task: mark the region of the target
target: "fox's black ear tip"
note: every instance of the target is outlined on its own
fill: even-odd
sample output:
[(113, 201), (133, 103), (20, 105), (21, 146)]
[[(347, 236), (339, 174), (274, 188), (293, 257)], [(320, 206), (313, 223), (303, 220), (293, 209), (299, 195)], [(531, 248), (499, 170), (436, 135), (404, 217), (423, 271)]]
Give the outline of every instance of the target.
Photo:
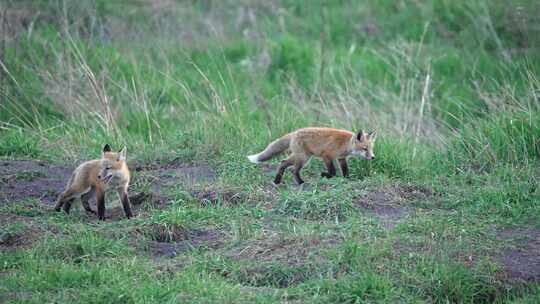
[(356, 136), (358, 140), (362, 141), (364, 132), (365, 131), (361, 130), (359, 131), (358, 131)]
[(110, 145), (109, 144), (105, 144), (103, 148), (103, 152), (111, 152), (112, 150)]

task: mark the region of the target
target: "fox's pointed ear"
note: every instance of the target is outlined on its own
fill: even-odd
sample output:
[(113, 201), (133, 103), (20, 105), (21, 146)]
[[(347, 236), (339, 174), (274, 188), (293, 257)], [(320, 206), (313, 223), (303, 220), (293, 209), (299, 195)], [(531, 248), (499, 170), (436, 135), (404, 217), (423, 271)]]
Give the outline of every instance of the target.
[(112, 151), (111, 146), (109, 144), (105, 144), (102, 151), (102, 157), (106, 156), (105, 155), (105, 153), (110, 152)]
[(368, 134), (368, 135), (371, 140), (371, 141), (375, 141), (377, 136), (377, 132), (375, 131), (373, 131)]
[(126, 159), (127, 153), (127, 149), (128, 148), (124, 147), (118, 152), (118, 160), (121, 161), (125, 161)]
[(361, 142), (364, 141), (365, 137), (365, 134), (363, 130), (361, 130), (357, 133), (356, 138), (357, 140)]

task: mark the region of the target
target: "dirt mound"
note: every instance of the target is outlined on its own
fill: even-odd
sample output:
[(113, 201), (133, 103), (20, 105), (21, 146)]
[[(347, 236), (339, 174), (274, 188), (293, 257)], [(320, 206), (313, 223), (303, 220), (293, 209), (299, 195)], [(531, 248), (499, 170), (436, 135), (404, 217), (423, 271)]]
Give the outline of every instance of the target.
[(21, 232), (14, 233), (0, 230), (0, 251), (8, 251), (23, 247), (29, 247), (37, 237), (35, 236), (39, 234), (38, 230), (32, 229), (26, 229), (25, 231)]
[(395, 185), (391, 186), (387, 186), (383, 188), (368, 192), (367, 194), (357, 198), (355, 201), (356, 205), (373, 213), (379, 218), (387, 229), (393, 228), (399, 220), (413, 214), (415, 209), (408, 204), (412, 201), (425, 199), (432, 196), (432, 191), (426, 188), (410, 185)]
[(221, 272), (222, 275), (236, 280), (244, 286), (280, 288), (284, 288), (301, 283), (311, 278), (312, 274), (319, 265), (325, 263), (325, 259), (321, 253), (323, 249), (334, 246), (341, 241), (337, 239), (314, 239), (308, 240), (299, 238), (289, 239), (283, 239), (276, 236), (274, 238), (252, 241), (233, 248), (226, 253), (226, 256), (237, 261), (241, 261), (242, 266), (236, 273)]
[(512, 248), (505, 249), (500, 256), (496, 257), (496, 261), (501, 264), (508, 278), (513, 281), (536, 282), (540, 282), (540, 229), (530, 228), (517, 228), (515, 229), (504, 229), (498, 233), (498, 237), (506, 241), (511, 241), (513, 244)]
[(239, 204), (247, 199), (247, 195), (238, 190), (230, 189), (218, 189), (210, 187), (206, 187), (199, 190), (195, 190), (191, 192), (192, 196), (198, 200), (202, 206), (220, 205), (229, 205), (233, 206)]
[(148, 241), (145, 245), (144, 250), (149, 252), (153, 256), (157, 257), (162, 256), (173, 257), (180, 253), (193, 249), (204, 247), (213, 248), (219, 248), (223, 243), (223, 236), (219, 231), (211, 229), (195, 229), (197, 230), (186, 231), (182, 231), (182, 236), (183, 240), (177, 241), (167, 241), (169, 240), (161, 241)]
[(291, 265), (302, 264), (316, 256), (320, 248), (339, 243), (338, 239), (326, 239), (322, 240), (316, 239), (311, 240), (299, 239), (284, 239), (276, 237), (274, 238), (254, 241), (235, 248), (228, 252), (227, 256), (237, 260), (249, 260), (259, 262), (281, 262)]
[(141, 227), (136, 230), (137, 233), (142, 235), (149, 239), (159, 242), (176, 242), (180, 241), (189, 240), (192, 235), (192, 231), (181, 225), (175, 224), (159, 224), (156, 223), (152, 224), (148, 224)]
[[(45, 231), (33, 222), (31, 218), (15, 215), (9, 215), (0, 215), (0, 252), (15, 250), (21, 248), (28, 248), (36, 241), (41, 239), (45, 233)], [(15, 230), (9, 227), (9, 223), (24, 223), (23, 227)]]
[(0, 161), (0, 204), (20, 201), (29, 198), (36, 198), (47, 204), (51, 204), (55, 201), (57, 196), (64, 187), (68, 179), (72, 172), (73, 168), (48, 164), (43, 162), (29, 161)]

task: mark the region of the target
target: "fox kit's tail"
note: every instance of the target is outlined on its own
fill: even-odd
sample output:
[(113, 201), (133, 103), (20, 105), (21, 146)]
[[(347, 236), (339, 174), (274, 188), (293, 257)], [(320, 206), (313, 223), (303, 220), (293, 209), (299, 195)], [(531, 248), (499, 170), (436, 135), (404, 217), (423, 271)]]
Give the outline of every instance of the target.
[(276, 140), (271, 143), (261, 152), (253, 155), (249, 155), (248, 158), (252, 163), (258, 163), (266, 161), (270, 159), (276, 155), (288, 149), (290, 142), (291, 138), (291, 134), (288, 134)]

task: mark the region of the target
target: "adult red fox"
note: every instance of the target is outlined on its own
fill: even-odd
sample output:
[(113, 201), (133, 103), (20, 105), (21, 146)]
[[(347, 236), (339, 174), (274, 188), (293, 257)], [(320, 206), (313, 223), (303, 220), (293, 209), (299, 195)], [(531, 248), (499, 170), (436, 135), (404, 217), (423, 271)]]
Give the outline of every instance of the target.
[(336, 175), (336, 169), (333, 161), (337, 158), (344, 177), (348, 176), (347, 156), (360, 156), (370, 161), (375, 158), (373, 151), (376, 135), (375, 131), (368, 133), (361, 131), (355, 134), (351, 131), (328, 128), (321, 128), (311, 127), (297, 130), (282, 137), (274, 141), (267, 146), (265, 150), (258, 154), (247, 156), (251, 162), (256, 163), (267, 161), (285, 150), (289, 149), (291, 153), (289, 157), (281, 162), (274, 181), (275, 184), (279, 184), (286, 169), (290, 166), (294, 166), (293, 174), (296, 181), (300, 184), (304, 182), (300, 175), (300, 170), (312, 156), (320, 157), (324, 162), (328, 172), (323, 172), (320, 174), (324, 177), (330, 178)]
[(124, 212), (127, 218), (133, 217), (127, 192), (130, 179), (130, 173), (126, 163), (126, 149), (125, 147), (118, 152), (112, 152), (111, 147), (107, 144), (103, 147), (102, 158), (85, 162), (78, 166), (73, 173), (68, 182), (64, 191), (59, 196), (54, 210), (59, 211), (63, 207), (64, 212), (69, 213), (72, 202), (79, 197), (85, 210), (92, 213), (96, 213), (90, 207), (88, 201), (94, 194), (96, 196), (97, 206), (97, 214), (100, 220), (105, 220), (105, 194), (108, 189), (116, 189), (123, 206)]

